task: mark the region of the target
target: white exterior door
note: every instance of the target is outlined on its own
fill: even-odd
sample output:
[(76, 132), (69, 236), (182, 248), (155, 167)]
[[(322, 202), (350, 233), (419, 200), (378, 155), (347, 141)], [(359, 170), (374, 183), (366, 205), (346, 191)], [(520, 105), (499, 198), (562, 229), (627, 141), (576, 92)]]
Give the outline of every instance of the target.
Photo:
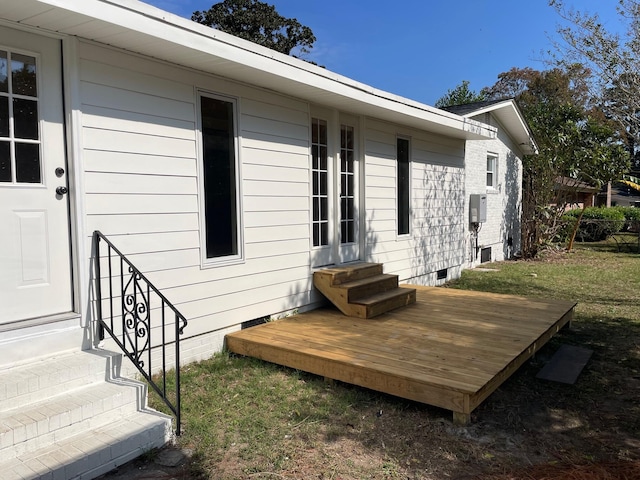
[(319, 267), (357, 261), (360, 255), (360, 219), (362, 215), (359, 210), (360, 180), (359, 142), (357, 120), (346, 116), (338, 116), (337, 112), (329, 113), (323, 115), (313, 116), (311, 124), (312, 133), (311, 137), (312, 229), (312, 267)]
[(0, 324), (68, 312), (72, 310), (72, 291), (69, 226), (63, 119), (60, 41), (6, 28), (0, 28)]

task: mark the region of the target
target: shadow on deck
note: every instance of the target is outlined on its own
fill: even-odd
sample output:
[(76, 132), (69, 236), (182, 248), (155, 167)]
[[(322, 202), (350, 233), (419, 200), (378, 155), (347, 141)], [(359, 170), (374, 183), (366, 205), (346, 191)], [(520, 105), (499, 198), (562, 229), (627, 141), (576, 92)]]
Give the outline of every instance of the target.
[(415, 304), (391, 311), (373, 319), (348, 318), (333, 308), (320, 309), (239, 331), (226, 336), (227, 347), (231, 352), (248, 356), (450, 410), (457, 424), (469, 423), (471, 412), (477, 407), (557, 332), (572, 320), (575, 302), (529, 298), (453, 289), (417, 286), (417, 300)]

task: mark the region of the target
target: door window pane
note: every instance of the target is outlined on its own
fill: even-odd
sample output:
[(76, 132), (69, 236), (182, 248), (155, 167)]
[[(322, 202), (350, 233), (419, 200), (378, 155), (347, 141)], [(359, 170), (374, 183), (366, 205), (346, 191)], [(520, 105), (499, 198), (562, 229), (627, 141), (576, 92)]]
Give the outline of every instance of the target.
[(0, 97), (0, 137), (9, 137), (10, 132), (9, 129), (9, 99), (6, 97)]
[(12, 174), (10, 152), (10, 142), (0, 142), (0, 182), (12, 182)]
[(38, 122), (37, 101), (14, 98), (13, 103), (15, 138), (37, 140), (38, 138)]
[(341, 125), (340, 174), (340, 184), (341, 188), (340, 195), (341, 214), (340, 219), (340, 244), (353, 243), (355, 235), (355, 205), (354, 186), (355, 182), (354, 167), (354, 128), (346, 125)]
[(39, 122), (36, 69), (36, 58), (32, 56), (0, 50), (0, 139), (8, 140), (0, 143), (0, 181), (5, 182), (28, 183), (42, 183), (42, 163), (39, 138)]
[(40, 161), (39, 144), (34, 144), (16, 143), (15, 147), (16, 163), (16, 179), (18, 183), (41, 183), (41, 172)]
[(8, 93), (8, 55), (6, 51), (0, 51), (0, 92)]
[(313, 246), (323, 246), (328, 245), (328, 230), (329, 222), (328, 199), (329, 192), (328, 183), (328, 172), (327, 125), (326, 121), (314, 118), (312, 120), (312, 176), (313, 188), (312, 192), (313, 206)]
[(14, 53), (11, 57), (12, 83), (12, 89), (14, 94), (29, 96), (33, 97), (37, 96), (36, 77), (36, 65), (34, 57)]

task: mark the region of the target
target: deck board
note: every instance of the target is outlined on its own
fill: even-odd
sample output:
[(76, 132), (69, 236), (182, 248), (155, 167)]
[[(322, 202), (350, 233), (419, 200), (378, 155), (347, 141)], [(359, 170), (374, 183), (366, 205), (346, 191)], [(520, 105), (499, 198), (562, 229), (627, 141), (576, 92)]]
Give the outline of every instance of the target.
[(571, 321), (575, 302), (539, 299), (442, 288), (417, 286), (417, 303), (387, 313), (372, 319), (362, 319), (345, 316), (333, 308), (320, 309), (254, 327), (227, 335), (227, 348), (232, 352), (261, 359), (338, 380), (452, 410), (456, 419), (462, 421), (562, 327)]

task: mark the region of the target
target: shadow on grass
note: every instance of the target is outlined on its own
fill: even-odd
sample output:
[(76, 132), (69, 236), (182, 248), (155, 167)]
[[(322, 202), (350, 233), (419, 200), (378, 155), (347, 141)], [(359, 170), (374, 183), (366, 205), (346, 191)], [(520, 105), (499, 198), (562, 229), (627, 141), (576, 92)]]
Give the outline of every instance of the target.
[[(206, 446), (206, 435), (227, 436), (226, 440), (217, 444), (217, 453), (211, 451), (193, 459), (192, 471), (208, 478), (260, 478), (260, 472), (274, 472), (285, 478), (325, 478), (334, 474), (356, 479), (360, 475), (371, 475), (375, 478), (422, 478), (427, 475), (456, 478), (474, 478), (478, 475), (515, 470), (523, 465), (556, 461), (577, 464), (600, 460), (639, 459), (640, 435), (640, 356), (638, 350), (640, 325), (627, 317), (604, 321), (597, 317), (582, 317), (577, 320), (573, 329), (560, 332), (532, 359), (524, 365), (473, 413), (473, 424), (464, 428), (452, 426), (451, 412), (341, 383), (327, 384), (317, 376), (243, 357), (232, 357), (201, 364), (213, 375), (220, 375), (226, 386), (213, 401), (216, 406), (204, 423), (214, 427), (203, 433), (203, 422), (192, 421), (206, 412), (206, 383), (213, 378), (201, 373), (184, 379), (184, 403), (187, 435), (183, 438), (197, 448)], [(594, 349), (594, 354), (574, 386), (536, 379), (536, 375), (562, 342)], [(231, 461), (242, 468), (235, 472), (227, 466)], [(255, 391), (256, 384), (270, 387)]]

